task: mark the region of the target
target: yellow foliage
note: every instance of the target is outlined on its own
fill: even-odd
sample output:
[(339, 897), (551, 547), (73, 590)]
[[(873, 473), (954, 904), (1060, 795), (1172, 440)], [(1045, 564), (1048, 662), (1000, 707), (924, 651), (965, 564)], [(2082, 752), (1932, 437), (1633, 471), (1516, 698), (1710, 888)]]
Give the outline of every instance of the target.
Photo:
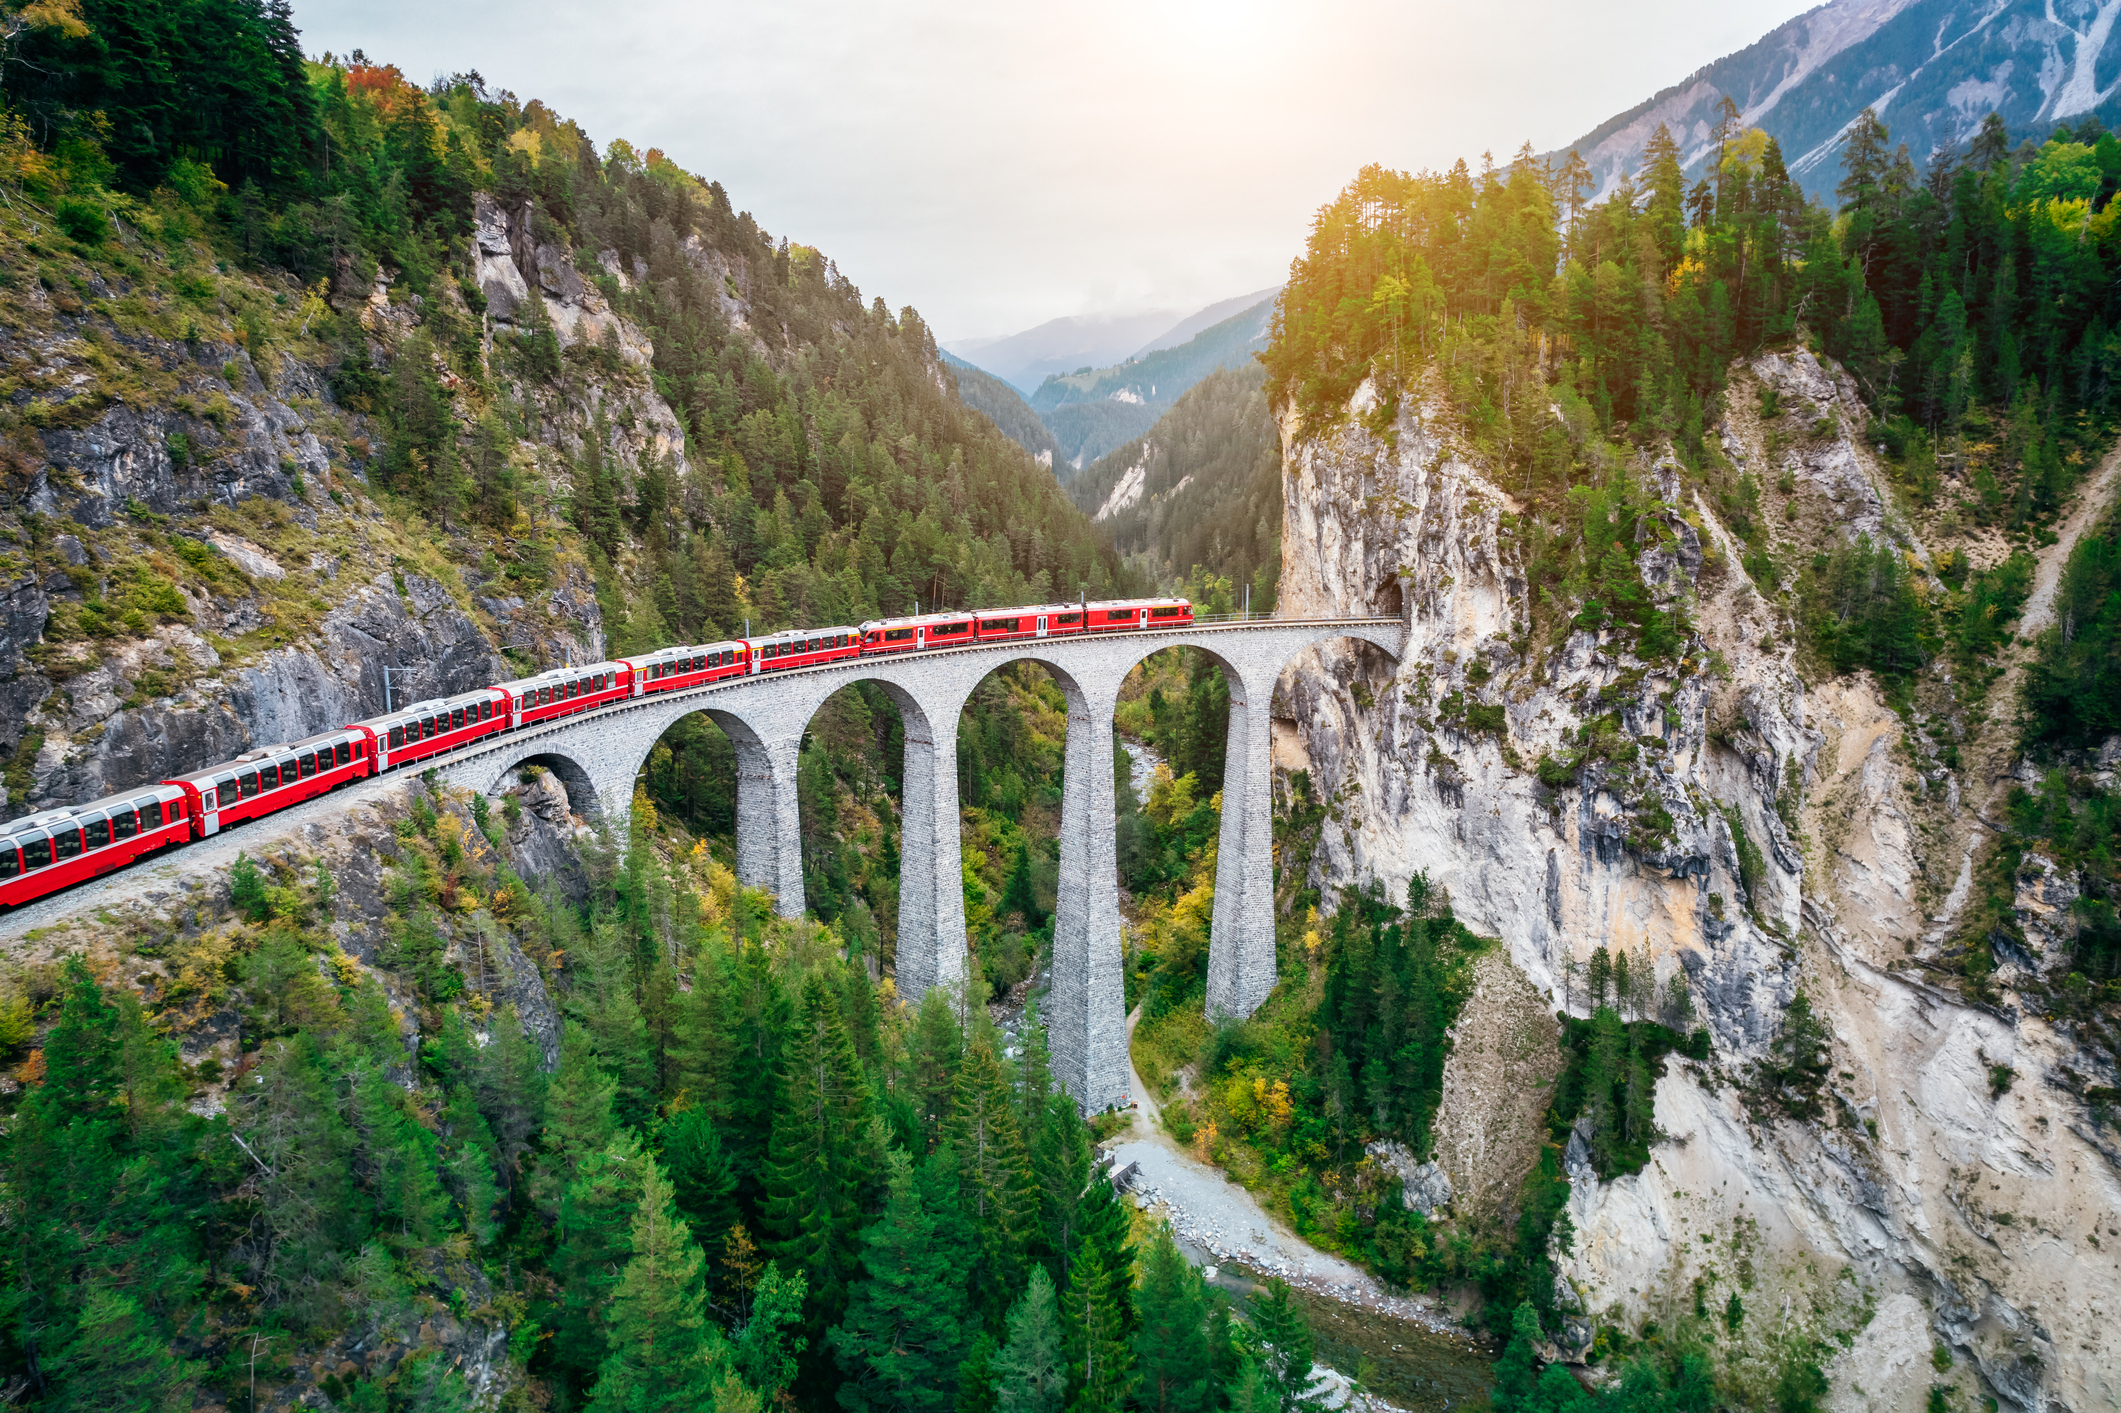
[(1192, 813), (1196, 802), (1199, 784), (1197, 776), (1191, 773), (1181, 777), (1175, 777), (1167, 764), (1159, 763), (1153, 775), (1145, 812), (1162, 827), (1169, 828)]
[(633, 796), (632, 807), (632, 818), (636, 827), (644, 834), (652, 834), (658, 831), (659, 823), (659, 815), (646, 791), (644, 786), (637, 785)]
[(361, 977), (361, 969), (357, 959), (341, 950), (334, 950), (326, 959), (343, 986), (354, 987), (359, 984)]

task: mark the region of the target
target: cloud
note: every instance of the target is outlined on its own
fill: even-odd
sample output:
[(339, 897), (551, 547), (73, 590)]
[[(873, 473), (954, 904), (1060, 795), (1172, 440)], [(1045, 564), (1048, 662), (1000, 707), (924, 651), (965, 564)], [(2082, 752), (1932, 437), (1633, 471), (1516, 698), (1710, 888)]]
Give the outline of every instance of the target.
[(417, 78), (468, 70), (578, 120), (600, 144), (622, 136), (718, 181), (771, 232), (822, 248), (867, 293), (919, 308), (944, 338), (999, 334), (1068, 314), (1198, 305), (1282, 280), (1315, 212), (1367, 161), (1411, 170), (1564, 141), (1808, 7), (1793, 0), (1630, 0), (1596, 7), (1569, 0), (1509, 0), (1479, 5), (1140, 0), (1045, 5), (779, 0), (770, 4), (652, 0), (593, 8), (542, 0), (438, 6), (402, 0), (310, 0), (295, 11), (310, 54), (359, 48)]

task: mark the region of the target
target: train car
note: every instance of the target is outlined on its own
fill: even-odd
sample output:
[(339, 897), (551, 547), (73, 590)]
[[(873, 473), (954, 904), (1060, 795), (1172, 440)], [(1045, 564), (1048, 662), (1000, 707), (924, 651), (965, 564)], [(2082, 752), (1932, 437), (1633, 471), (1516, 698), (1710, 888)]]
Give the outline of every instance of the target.
[(165, 781), (165, 785), (182, 792), (190, 822), (190, 837), (205, 838), (235, 823), (279, 810), (374, 773), (379, 767), (375, 739), (364, 726), (349, 726), (291, 743), (248, 751), (235, 760)]
[(0, 825), (0, 906), (15, 906), (125, 866), (145, 854), (191, 838), (185, 793), (170, 784), (162, 783), (69, 809), (49, 811)]
[(507, 728), (509, 700), (502, 688), (484, 688), (447, 699), (432, 699), (354, 724), (350, 729), (364, 729), (373, 734), (376, 771), (391, 769), (446, 752)]
[(1138, 600), (1090, 602), (1083, 606), (1087, 616), (1086, 630), (1092, 633), (1177, 628), (1191, 625), (1194, 619), (1190, 602), (1184, 599), (1160, 598)]
[(1090, 615), (1091, 605), (1078, 604), (1050, 604), (983, 611), (976, 615), (976, 638), (981, 643), (1078, 635), (1089, 630), (1086, 621)]
[(727, 640), (707, 646), (707, 676), (709, 681), (719, 681), (730, 677), (747, 675), (750, 671), (751, 651), (748, 643), (741, 640)]
[(835, 628), (794, 630), (748, 640), (753, 674), (800, 669), (856, 657), (862, 651), (861, 630), (853, 626), (840, 626)]
[(865, 621), (857, 631), (863, 655), (885, 654), (970, 645), (977, 641), (976, 615), (965, 612)]
[(683, 690), (745, 673), (750, 652), (743, 642), (727, 641), (714, 644), (671, 648), (623, 662), (632, 669), (634, 695)]
[(502, 684), (496, 690), (505, 698), (506, 725), (518, 727), (573, 715), (636, 695), (637, 681), (633, 669), (624, 661), (610, 661), (587, 665), (564, 667)]

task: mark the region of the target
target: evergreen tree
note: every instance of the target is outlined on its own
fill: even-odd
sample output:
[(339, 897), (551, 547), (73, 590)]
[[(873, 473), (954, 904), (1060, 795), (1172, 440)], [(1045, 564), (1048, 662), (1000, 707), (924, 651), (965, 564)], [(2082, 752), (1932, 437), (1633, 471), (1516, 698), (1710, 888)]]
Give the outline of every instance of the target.
[(74, 1340), (55, 1370), (55, 1382), (65, 1391), (57, 1407), (102, 1413), (106, 1410), (177, 1410), (191, 1408), (196, 1371), (172, 1355), (169, 1344), (131, 1296), (99, 1285), (89, 1291), (77, 1322)]
[(550, 1265), (558, 1284), (559, 1309), (554, 1323), (553, 1356), (562, 1371), (585, 1385), (599, 1373), (609, 1347), (610, 1298), (633, 1254), (632, 1233), (651, 1163), (633, 1132), (624, 1131), (611, 1138), (604, 1149), (584, 1156), (558, 1207), (557, 1246)]
[(670, 1116), (662, 1125), (662, 1161), (671, 1178), (678, 1208), (703, 1246), (716, 1241), (738, 1220), (739, 1207), (735, 1199), (736, 1179), (715, 1128), (703, 1109), (690, 1105)]
[(1263, 1351), (1261, 1363), (1268, 1385), (1278, 1394), (1283, 1413), (1296, 1413), (1305, 1406), (1305, 1397), (1314, 1378), (1312, 1337), (1307, 1319), (1286, 1283), (1277, 1278), (1269, 1280), (1265, 1295), (1254, 1299), (1250, 1319)]
[(946, 1129), (946, 1141), (959, 1160), (959, 1200), (978, 1237), (984, 1258), (983, 1281), (1012, 1286), (1039, 1205), (1018, 1126), (1014, 1099), (988, 1037), (980, 1035), (969, 1044), (957, 1078), (956, 1097)]
[(956, 1372), (971, 1345), (960, 1318), (966, 1297), (961, 1283), (950, 1279), (949, 1252), (937, 1239), (936, 1224), (910, 1161), (894, 1153), (885, 1210), (865, 1236), (863, 1257), (868, 1277), (855, 1284), (844, 1320), (826, 1337), (848, 1379), (838, 1397), (851, 1413), (902, 1409), (909, 1413), (944, 1413), (956, 1406)]
[(562, 1195), (573, 1185), (587, 1156), (602, 1151), (618, 1129), (611, 1104), (616, 1087), (597, 1063), (593, 1038), (583, 1026), (570, 1020), (564, 1027), (559, 1065), (548, 1094), (545, 1108), (544, 1153), (540, 1161), (537, 1190), (541, 1205), (554, 1211)]
[(1064, 1310), (1069, 1342), (1069, 1407), (1072, 1413), (1116, 1413), (1133, 1387), (1131, 1352), (1127, 1340), (1127, 1309), (1116, 1283), (1124, 1277), (1124, 1269), (1108, 1257), (1105, 1242), (1087, 1240), (1083, 1250), (1071, 1267)]
[(876, 1142), (868, 1126), (868, 1091), (852, 1046), (845, 1035), (837, 1002), (820, 977), (813, 975), (805, 986), (799, 1018), (784, 1043), (778, 1105), (774, 1113), (763, 1218), (772, 1251), (786, 1269), (803, 1271), (808, 1288), (813, 1331), (838, 1318), (857, 1270), (862, 1209), (877, 1168)]
[(603, 1362), (589, 1407), (597, 1413), (676, 1413), (711, 1406), (712, 1391), (726, 1363), (726, 1349), (704, 1315), (703, 1257), (672, 1200), (672, 1188), (652, 1158), (639, 1158), (641, 1185), (629, 1232), (630, 1255), (611, 1295), (607, 1329), (610, 1352)]
[(1186, 1260), (1166, 1227), (1161, 1227), (1143, 1255), (1136, 1301), (1139, 1317), (1133, 1341), (1136, 1403), (1154, 1413), (1203, 1413), (1214, 1406), (1210, 1353), (1207, 1340), (1207, 1304), (1200, 1275)]
[(994, 1358), (992, 1368), (997, 1413), (1060, 1413), (1067, 1394), (1068, 1363), (1058, 1298), (1051, 1278), (1043, 1267), (1034, 1267), (1023, 1296), (1011, 1310), (1007, 1322), (1008, 1341)]

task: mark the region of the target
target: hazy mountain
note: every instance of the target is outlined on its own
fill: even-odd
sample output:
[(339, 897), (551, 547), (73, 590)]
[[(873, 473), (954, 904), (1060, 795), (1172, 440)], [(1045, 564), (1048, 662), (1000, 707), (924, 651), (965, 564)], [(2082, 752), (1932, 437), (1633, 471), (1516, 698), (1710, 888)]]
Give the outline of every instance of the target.
[(1147, 340), (1170, 328), (1184, 311), (1164, 309), (1125, 315), (1082, 315), (1050, 320), (1031, 329), (1003, 336), (954, 340), (943, 349), (1029, 393), (1049, 374), (1106, 366), (1127, 358)]
[(944, 350), (942, 358), (953, 370), (960, 399), (969, 407), (983, 414), (1003, 432), (1050, 468), (1059, 460), (1057, 444), (1052, 433), (1013, 387), (1001, 379)]
[[(1219, 368), (1250, 366), (1253, 354), (1265, 347), (1274, 305), (1271, 296), (1206, 328), (1176, 347), (1162, 348), (1108, 367), (1048, 377), (1031, 397), (1030, 404), (1054, 434), (1064, 464), (1078, 469), (1147, 430), (1189, 389)], [(1056, 469), (1065, 482), (1068, 474), (1057, 464)]]
[(1240, 582), (1255, 581), (1255, 607), (1271, 607), (1270, 589), (1277, 576), (1281, 513), (1280, 440), (1263, 392), (1264, 368), (1254, 365), (1213, 371), (1191, 388), (1144, 434), (1086, 468), (1066, 487), (1077, 506), (1110, 529), (1115, 548), (1166, 583), (1178, 582), (1198, 566)]
[(1698, 171), (1711, 150), (1714, 109), (1726, 93), (1742, 108), (1745, 120), (1778, 139), (1791, 173), (1815, 195), (1827, 195), (1840, 176), (1839, 145), (1849, 123), (1868, 105), (1921, 164), (1938, 148), (1964, 145), (1992, 109), (2000, 113), (2014, 133), (2040, 132), (2108, 106), (2121, 82), (2121, 0), (1834, 0), (1779, 27), (1745, 49), (1717, 61), (1560, 149), (1580, 151), (1604, 191), (1622, 168), (1639, 171), (1643, 146), (1660, 121), (1681, 143), (1691, 171)]
[(1132, 356), (1138, 358), (1158, 350), (1175, 347), (1190, 340), (1203, 331), (1233, 316), (1244, 312), (1265, 301), (1270, 301), (1280, 293), (1281, 285), (1271, 287), (1217, 302), (1184, 320), (1135, 351)]

